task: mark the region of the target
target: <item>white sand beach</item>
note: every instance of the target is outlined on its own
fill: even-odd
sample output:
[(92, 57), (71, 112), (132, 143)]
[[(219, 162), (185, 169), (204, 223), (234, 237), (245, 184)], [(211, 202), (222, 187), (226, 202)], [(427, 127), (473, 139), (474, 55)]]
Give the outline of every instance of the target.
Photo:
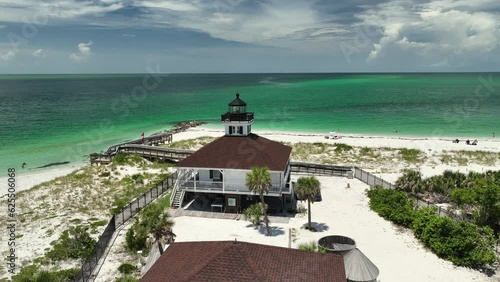
[[(323, 236), (339, 234), (351, 237), (355, 240), (359, 249), (380, 268), (380, 281), (500, 281), (473, 270), (454, 266), (449, 262), (440, 259), (422, 246), (411, 233), (394, 226), (370, 210), (365, 192), (368, 186), (355, 179), (332, 177), (319, 177), (322, 187), (323, 201), (315, 203), (312, 207), (312, 220), (317, 223), (322, 231), (314, 233), (301, 228), (307, 221), (306, 216), (291, 218), (277, 218), (272, 220), (274, 235), (268, 238), (242, 218), (238, 220), (209, 219), (182, 216), (174, 218), (175, 222), (174, 231), (177, 235), (177, 241), (218, 240), (239, 240), (288, 247), (290, 230), (293, 234), (292, 247), (311, 240), (317, 240)], [(418, 149), (425, 153), (425, 161), (416, 167), (426, 176), (439, 174), (448, 169), (466, 172), (472, 170), (480, 172), (489, 169), (497, 169), (499, 163), (498, 156), (495, 163), (486, 164), (470, 162), (464, 165), (440, 162), (440, 153), (458, 150), (500, 152), (500, 140), (492, 139), (480, 139), (477, 146), (467, 145), (462, 141), (458, 144), (450, 142), (455, 138), (434, 138), (387, 136), (365, 136), (344, 134), (341, 139), (325, 139), (325, 134), (281, 132), (256, 132), (260, 135), (273, 140), (292, 143), (304, 142), (309, 143), (318, 142), (330, 144), (342, 143), (354, 146), (374, 148), (399, 148)], [(19, 254), (21, 262), (28, 263), (43, 253), (44, 249), (50, 246), (50, 242), (60, 235), (55, 233), (50, 236), (40, 236), (47, 231), (34, 226), (22, 232), (25, 236), (17, 240), (24, 249)], [(98, 281), (112, 281), (117, 274), (116, 267), (124, 261), (136, 261), (136, 255), (127, 255), (123, 252), (123, 230), (100, 271)], [(19, 175), (19, 186), (22, 190), (73, 171), (75, 167), (61, 169), (55, 168), (34, 173), (24, 173)], [(395, 181), (407, 164), (394, 160), (388, 169), (382, 170), (372, 163), (358, 165), (391, 182)], [(200, 126), (174, 135), (174, 141), (184, 140), (205, 136), (220, 137), (224, 131)], [(45, 222), (42, 224), (61, 224), (59, 217), (52, 222)], [(6, 252), (6, 244), (1, 244), (0, 253)], [(0, 267), (0, 278), (6, 276)], [(95, 216), (107, 220), (107, 215)], [(36, 246), (36, 253), (31, 246)], [(95, 189), (99, 189), (97, 181)], [(347, 182), (351, 188), (347, 189)]]

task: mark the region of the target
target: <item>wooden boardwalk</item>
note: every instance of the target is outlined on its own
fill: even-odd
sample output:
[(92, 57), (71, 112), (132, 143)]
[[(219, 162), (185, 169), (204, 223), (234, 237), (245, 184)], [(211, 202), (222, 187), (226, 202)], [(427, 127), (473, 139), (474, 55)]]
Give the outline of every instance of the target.
[(175, 217), (185, 216), (194, 217), (208, 218), (217, 219), (224, 219), (237, 220), (241, 219), (242, 215), (240, 214), (230, 213), (216, 212), (202, 211), (186, 210), (182, 208), (178, 209), (171, 209), (171, 214)]

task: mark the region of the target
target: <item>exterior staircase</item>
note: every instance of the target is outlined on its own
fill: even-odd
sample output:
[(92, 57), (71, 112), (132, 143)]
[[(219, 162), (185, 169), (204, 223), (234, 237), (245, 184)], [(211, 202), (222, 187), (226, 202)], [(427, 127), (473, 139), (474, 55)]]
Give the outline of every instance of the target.
[(174, 193), (173, 191), (171, 207), (177, 209), (181, 207), (184, 199), (185, 191), (180, 191), (182, 190), (175, 189)]

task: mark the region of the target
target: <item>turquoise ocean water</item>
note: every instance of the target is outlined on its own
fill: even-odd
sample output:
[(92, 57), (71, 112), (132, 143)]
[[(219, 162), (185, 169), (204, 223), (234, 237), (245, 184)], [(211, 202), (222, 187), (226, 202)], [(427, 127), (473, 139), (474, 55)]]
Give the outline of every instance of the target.
[[(111, 144), (137, 138), (143, 131), (147, 135), (166, 129), (180, 121), (189, 120), (205, 121), (211, 126), (218, 126), (221, 114), (227, 110), (227, 103), (231, 101), (237, 91), (248, 104), (248, 109), (255, 112), (254, 130), (304, 131), (322, 133), (339, 129), (343, 133), (388, 135), (409, 136), (439, 136), (472, 138), (491, 137), (493, 132), (500, 134), (500, 73), (431, 74), (179, 74), (161, 75), (155, 79), (143, 74), (131, 75), (0, 75), (0, 169), (19, 167), (25, 161), (31, 169), (51, 163), (69, 161), (73, 163), (88, 161), (88, 153), (103, 151)], [(146, 92), (141, 92), (145, 87), (150, 88)]]

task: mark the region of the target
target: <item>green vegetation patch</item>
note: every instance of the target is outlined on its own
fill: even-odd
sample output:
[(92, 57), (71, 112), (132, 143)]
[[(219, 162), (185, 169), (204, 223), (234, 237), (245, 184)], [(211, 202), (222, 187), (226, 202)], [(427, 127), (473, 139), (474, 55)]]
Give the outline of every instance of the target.
[(199, 147), (201, 147), (211, 142), (216, 139), (216, 137), (202, 136), (203, 137), (196, 138), (177, 141), (171, 143), (166, 145), (166, 147), (180, 149), (195, 149)]
[(417, 149), (413, 149), (401, 148), (403, 149), (399, 149), (399, 154), (402, 159), (408, 162), (414, 163), (419, 161), (421, 159), (418, 159), (422, 156), (423, 152)]
[(435, 207), (431, 208), (413, 209), (414, 205), (405, 192), (397, 190), (384, 189), (380, 187), (368, 191), (367, 193), (370, 200), (369, 204), (370, 208), (384, 218), (402, 226), (407, 227), (412, 229), (416, 237), (420, 239), (424, 244), (440, 257), (448, 260), (459, 266), (478, 268), (489, 266), (495, 263), (497, 259), (494, 248), (495, 240), (492, 229), (488, 227), (479, 227), (472, 223), (461, 221), (456, 222), (447, 217), (442, 217), (436, 214), (437, 209)]
[(140, 212), (138, 218), (126, 234), (126, 240), (127, 248), (134, 253), (140, 250), (148, 251), (150, 246), (148, 246), (146, 241), (150, 233), (156, 234), (158, 236), (166, 236), (171, 235), (171, 229), (174, 224), (169, 215), (167, 210), (170, 205), (170, 198), (168, 194), (158, 199), (156, 202), (149, 205)]
[(122, 264), (118, 267), (119, 272), (123, 274), (129, 274), (137, 270), (137, 267), (133, 265), (126, 263)]
[(354, 148), (351, 146), (346, 144), (340, 143), (335, 143), (335, 152), (338, 153), (347, 152), (352, 150)]
[(118, 152), (114, 157), (112, 161), (113, 166), (114, 165), (121, 165), (138, 166), (142, 165), (146, 162), (145, 161), (142, 157), (139, 156), (134, 154), (130, 154), (122, 152)]
[(50, 243), (52, 245), (53, 249), (46, 253), (46, 257), (54, 261), (63, 261), (69, 258), (76, 259), (86, 259), (91, 253), (93, 249), (96, 242), (90, 235), (87, 231), (87, 228), (80, 225), (75, 227), (71, 227), (63, 232), (59, 239), (54, 241)]
[(12, 282), (67, 282), (74, 281), (80, 270), (81, 269), (74, 268), (62, 270), (54, 270), (52, 271), (42, 270), (36, 265), (33, 264), (28, 266), (21, 268), (20, 273), (12, 277)]

